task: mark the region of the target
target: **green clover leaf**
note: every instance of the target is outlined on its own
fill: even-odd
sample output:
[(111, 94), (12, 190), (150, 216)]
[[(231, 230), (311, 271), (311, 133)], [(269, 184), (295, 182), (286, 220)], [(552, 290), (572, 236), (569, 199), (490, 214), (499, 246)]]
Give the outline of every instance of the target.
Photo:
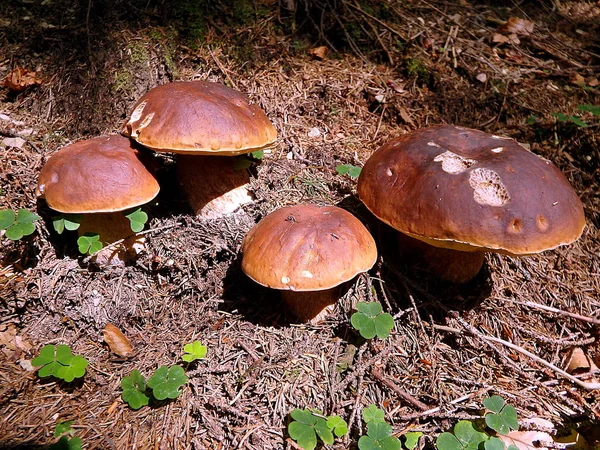
[(84, 376), (88, 365), (88, 361), (83, 357), (78, 355), (72, 357), (69, 363), (64, 365), (57, 370), (57, 377), (62, 379), (67, 382), (71, 382), (76, 378), (80, 378)]
[(413, 450), (417, 446), (419, 439), (423, 434), (422, 432), (408, 432), (401, 436), (404, 438), (404, 444), (405, 448), (409, 450)]
[(245, 155), (241, 155), (237, 157), (236, 157), (233, 162), (233, 166), (234, 170), (243, 170), (247, 169), (251, 167), (253, 163), (251, 159), (250, 159)]
[(338, 437), (345, 435), (348, 431), (348, 426), (346, 421), (339, 416), (335, 415), (333, 416), (329, 416), (326, 422), (328, 428)]
[(505, 450), (505, 445), (503, 441), (500, 438), (496, 437), (491, 437), (486, 441), (484, 443), (484, 449), (487, 450)]
[(146, 382), (142, 374), (136, 368), (127, 376), (122, 379), (121, 384), (122, 391), (121, 397), (132, 409), (136, 410), (149, 404), (149, 397), (146, 393)]
[(306, 450), (311, 450), (315, 448), (317, 444), (317, 435), (323, 443), (330, 445), (334, 443), (335, 436), (343, 436), (347, 431), (347, 424), (340, 416), (332, 416), (325, 418), (318, 415), (318, 411), (314, 413), (309, 410), (294, 409), (290, 415), (294, 419), (288, 426), (288, 433), (292, 439), (296, 441), (300, 447)]
[(22, 208), (18, 210), (15, 218), (15, 213), (11, 210), (4, 210), (0, 211), (0, 229), (6, 229), (5, 236), (11, 240), (18, 240), (25, 236), (31, 235), (35, 230), (35, 222), (40, 219), (40, 216)]
[(343, 165), (338, 165), (336, 168), (336, 172), (341, 175), (345, 175), (346, 174), (349, 176), (354, 179), (358, 178), (362, 170), (362, 168), (351, 164), (341, 164)]
[(197, 341), (184, 345), (184, 350), (185, 354), (182, 357), (183, 360), (188, 363), (198, 359), (201, 359), (205, 357), (207, 353), (207, 348), (204, 344), (203, 346), (200, 341), (196, 340)]
[(250, 154), (254, 159), (261, 160), (264, 156), (264, 150), (258, 150), (256, 151), (250, 153)]
[(499, 396), (495, 395), (491, 397), (483, 400), (483, 405), (492, 412), (485, 415), (485, 419), (486, 425), (495, 431), (500, 434), (507, 434), (512, 430), (517, 430), (518, 426), (517, 413), (514, 407), (505, 403), (504, 399)]
[(589, 112), (593, 114), (595, 116), (600, 116), (600, 106), (594, 105), (585, 104), (577, 105), (577, 109), (584, 112)]
[(375, 404), (370, 404), (369, 406), (363, 409), (362, 414), (363, 419), (367, 424), (373, 422), (384, 422), (385, 418), (385, 414), (383, 410), (379, 409)]
[(49, 450), (82, 450), (83, 446), (82, 439), (78, 437), (74, 437), (70, 438), (67, 436), (62, 436), (59, 441), (53, 444), (49, 448)]
[(56, 360), (56, 346), (50, 344), (46, 344), (40, 351), (39, 355), (31, 361), (33, 366), (42, 366), (38, 371), (38, 377), (44, 378), (49, 376), (53, 376), (57, 377), (57, 373), (58, 369), (63, 365)]
[(8, 228), (15, 223), (15, 213), (11, 210), (0, 210), (0, 229), (6, 229)]
[(477, 450), (481, 443), (486, 441), (490, 438), (487, 434), (477, 430), (472, 422), (467, 420), (461, 420), (454, 426), (454, 434), (446, 432), (439, 435), (436, 441), (436, 445), (439, 450)]
[(99, 239), (99, 235), (94, 233), (86, 233), (78, 238), (77, 242), (80, 254), (87, 254), (92, 255), (96, 253), (101, 250), (103, 246)]
[(81, 216), (76, 214), (68, 215), (67, 214), (56, 216), (52, 218), (53, 223), (53, 227), (58, 234), (62, 234), (65, 230), (72, 231), (76, 230), (80, 227), (80, 223), (79, 223)]
[(33, 366), (42, 366), (38, 371), (38, 375), (42, 378), (52, 376), (63, 380), (67, 382), (71, 382), (76, 378), (80, 378), (85, 374), (85, 370), (88, 365), (88, 361), (83, 357), (79, 355), (73, 355), (69, 346), (64, 344), (56, 346), (49, 344), (41, 349), (39, 355), (31, 361)]
[(367, 435), (359, 437), (358, 446), (360, 450), (400, 450), (401, 446), (400, 440), (392, 435), (392, 427), (385, 422), (375, 421), (367, 422)]
[(147, 384), (152, 390), (154, 396), (157, 400), (174, 399), (178, 397), (181, 392), (179, 388), (188, 382), (188, 377), (184, 374), (184, 369), (180, 366), (172, 366), (170, 367), (163, 365), (148, 379)]
[(55, 438), (59, 437), (64, 434), (66, 433), (73, 434), (75, 430), (72, 430), (71, 426), (74, 421), (75, 420), (70, 420), (68, 421), (62, 422), (58, 422), (55, 428), (54, 435)]
[(354, 328), (358, 330), (362, 337), (366, 339), (371, 339), (377, 336), (382, 339), (387, 338), (394, 326), (394, 321), (392, 316), (388, 313), (383, 313), (381, 305), (376, 302), (365, 303), (360, 301), (356, 306), (358, 311), (351, 316), (351, 323)]
[(148, 215), (143, 211), (139, 207), (137, 209), (125, 215), (125, 217), (129, 219), (130, 223), (131, 230), (136, 233), (142, 231), (148, 219)]

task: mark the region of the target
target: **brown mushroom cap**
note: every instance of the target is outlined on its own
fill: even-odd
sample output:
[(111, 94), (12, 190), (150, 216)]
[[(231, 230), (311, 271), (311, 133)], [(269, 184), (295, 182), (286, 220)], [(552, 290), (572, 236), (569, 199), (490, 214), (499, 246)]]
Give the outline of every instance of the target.
[(277, 132), (261, 108), (255, 104), (249, 104), (248, 99), (244, 94), (218, 83), (202, 81), (191, 81), (187, 82), (172, 82), (152, 89), (139, 99), (134, 107), (129, 120), (124, 126), (123, 134), (136, 139), (139, 143), (156, 151), (204, 155), (213, 155), (217, 154), (225, 156), (249, 153), (272, 145), (276, 140)]
[(39, 196), (45, 198), (49, 207), (63, 213), (91, 213), (120, 211), (142, 205), (153, 199), (159, 191), (159, 183), (140, 160), (142, 156), (138, 150), (134, 148), (131, 140), (119, 135), (97, 137), (77, 142), (64, 147), (51, 156), (41, 170), (36, 191)]
[(582, 233), (585, 223), (582, 203), (560, 170), (549, 161), (530, 152), (513, 140), (470, 129), (447, 125), (442, 125), (415, 131), (392, 140), (373, 153), (363, 168), (358, 183), (358, 193), (362, 201), (373, 214), (397, 230), (435, 246), (465, 251), (493, 250), (513, 255), (536, 253), (575, 241)]
[(318, 291), (332, 288), (371, 268), (377, 259), (376, 245), (371, 235), (361, 222), (349, 212), (334, 206), (298, 205), (278, 209), (265, 217), (249, 231), (242, 244), (242, 270), (252, 279), (261, 285), (276, 289), (302, 291)]

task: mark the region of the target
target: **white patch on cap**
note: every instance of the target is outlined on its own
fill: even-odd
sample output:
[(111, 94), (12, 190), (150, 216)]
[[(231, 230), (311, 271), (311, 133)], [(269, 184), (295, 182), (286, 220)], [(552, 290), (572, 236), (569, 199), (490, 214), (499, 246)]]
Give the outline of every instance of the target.
[(386, 172), (386, 173), (388, 176), (392, 176), (393, 174), (392, 170), (390, 169), (392, 168), (388, 168)]
[(138, 105), (134, 110), (131, 115), (130, 119), (128, 123), (131, 123), (139, 120), (145, 107), (148, 101), (144, 101)]
[(481, 205), (494, 206), (498, 207), (503, 206), (510, 201), (510, 196), (500, 177), (495, 171), (483, 168), (477, 168), (470, 173), (469, 180), (469, 184), (474, 190), (474, 200)]
[(493, 152), (496, 153), (500, 153), (505, 149), (502, 147), (497, 147), (490, 150)]
[(313, 278), (313, 274), (309, 271), (307, 270), (303, 270), (301, 273), (302, 276), (306, 278)]
[(434, 162), (442, 162), (442, 168), (445, 172), (453, 174), (457, 174), (462, 172), (466, 170), (473, 165), (477, 163), (477, 161), (472, 159), (465, 158), (461, 156), (450, 151), (445, 152), (440, 154), (434, 158)]
[(491, 137), (494, 139), (509, 140), (513, 139), (512, 138), (504, 136), (492, 135)]
[(429, 146), (431, 146), (441, 148), (439, 147), (441, 146), (436, 143), (432, 141), (431, 141), (426, 144)]
[(288, 284), (290, 282), (290, 278), (286, 276), (283, 276), (281, 279), (282, 284)]

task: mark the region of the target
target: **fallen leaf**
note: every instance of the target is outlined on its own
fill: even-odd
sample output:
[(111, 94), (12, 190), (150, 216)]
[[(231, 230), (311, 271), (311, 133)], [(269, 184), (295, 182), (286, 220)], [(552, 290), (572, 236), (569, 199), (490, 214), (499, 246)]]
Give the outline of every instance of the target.
[(36, 71), (31, 71), (25, 68), (17, 67), (6, 76), (2, 83), (3, 85), (7, 87), (11, 90), (19, 92), (23, 91), (29, 87), (41, 84), (43, 81), (38, 75)]
[(405, 87), (405, 83), (401, 81), (397, 81), (391, 80), (387, 82), (387, 85), (392, 88), (395, 92), (400, 93), (404, 93), (408, 92), (403, 88)]
[[(504, 435), (498, 434), (498, 436), (505, 444), (507, 448), (510, 445), (514, 445), (520, 450), (545, 450), (549, 448), (548, 446), (554, 442), (552, 437), (547, 431), (541, 431), (531, 430), (529, 431), (513, 431)], [(548, 420), (537, 418), (524, 420), (524, 425), (531, 427), (536, 427), (540, 429), (546, 429), (551, 433), (554, 429), (554, 425)]]
[(322, 60), (326, 58), (329, 51), (328, 47), (324, 46), (320, 46), (308, 50), (308, 54), (318, 59)]
[(510, 39), (506, 36), (500, 33), (495, 33), (492, 37), (492, 42), (501, 44), (510, 42)]
[(478, 73), (480, 74), (476, 75), (476, 79), (482, 83), (485, 83), (487, 80), (487, 75), (484, 73)]
[(409, 125), (416, 128), (416, 126), (411, 117), (408, 111), (403, 107), (399, 107), (399, 112), (402, 119)]
[(591, 87), (595, 87), (599, 85), (599, 81), (597, 78), (593, 77), (587, 79), (587, 85)]
[(577, 74), (572, 75), (569, 80), (571, 84), (578, 85), (585, 85), (585, 79), (582, 75), (575, 73)]
[(506, 33), (511, 33), (523, 35), (529, 35), (533, 32), (534, 26), (533, 22), (528, 20), (515, 17), (510, 17), (507, 22), (499, 27), (499, 30)]
[(308, 132), (308, 136), (314, 138), (319, 137), (321, 133), (319, 129), (319, 128), (314, 127)]
[(565, 368), (566, 372), (573, 374), (579, 374), (593, 372), (597, 372), (599, 369), (591, 358), (580, 348), (576, 346), (572, 351), (568, 361)]
[(19, 137), (7, 137), (2, 140), (2, 144), (7, 147), (16, 148), (21, 149), (24, 145), (26, 142), (25, 140)]
[(124, 334), (115, 326), (113, 324), (107, 323), (103, 331), (103, 336), (105, 341), (108, 345), (110, 347), (111, 351), (120, 356), (127, 356), (133, 353), (133, 348), (130, 342)]

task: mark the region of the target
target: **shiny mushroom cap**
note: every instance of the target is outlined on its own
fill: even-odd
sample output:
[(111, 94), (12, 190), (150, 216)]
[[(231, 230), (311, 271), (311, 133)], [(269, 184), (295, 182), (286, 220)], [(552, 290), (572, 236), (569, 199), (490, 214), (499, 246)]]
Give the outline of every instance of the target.
[(248, 153), (271, 146), (276, 140), (277, 132), (261, 108), (255, 104), (250, 104), (246, 95), (221, 84), (203, 81), (190, 81), (186, 82), (173, 82), (153, 88), (140, 98), (134, 107), (129, 120), (125, 125), (122, 133), (136, 140), (141, 144), (156, 151), (164, 151), (189, 154), (229, 156)]
[(154, 176), (141, 161), (142, 156), (138, 150), (134, 148), (131, 140), (119, 135), (95, 137), (65, 146), (51, 156), (41, 170), (36, 191), (37, 195), (44, 198), (50, 208), (63, 213), (84, 213), (115, 212), (139, 206), (152, 200), (159, 193), (159, 185)]
[(375, 263), (377, 256), (376, 244), (368, 231), (360, 221), (349, 212), (334, 206), (298, 205), (278, 209), (265, 217), (249, 231), (242, 244), (242, 270), (252, 279), (261, 285), (280, 290), (317, 291), (329, 289), (351, 279), (358, 274), (369, 270)]
[(358, 193), (362, 201), (374, 215), (397, 230), (435, 246), (465, 251), (497, 251), (512, 255), (536, 253), (575, 241), (582, 233), (585, 223), (582, 203), (560, 170), (549, 161), (530, 152), (512, 139), (488, 134), (480, 131), (448, 125), (441, 125), (415, 131), (392, 140), (373, 153), (363, 168), (358, 183)]

